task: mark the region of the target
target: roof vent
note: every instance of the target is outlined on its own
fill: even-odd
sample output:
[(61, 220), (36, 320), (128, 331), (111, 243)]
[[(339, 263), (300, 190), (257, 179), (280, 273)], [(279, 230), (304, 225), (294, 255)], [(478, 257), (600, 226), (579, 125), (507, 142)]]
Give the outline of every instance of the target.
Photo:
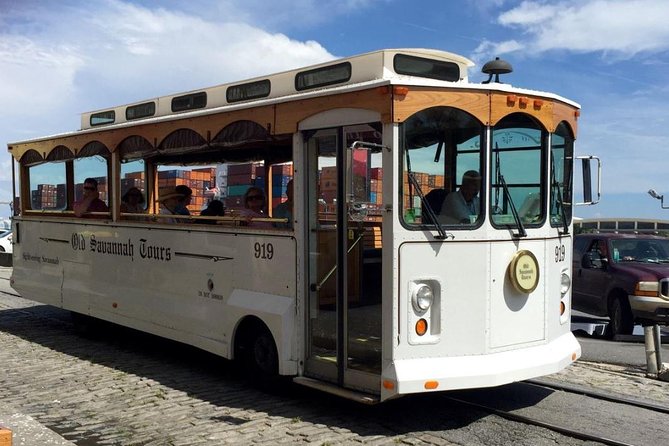
[(489, 74), (488, 80), (482, 82), (483, 84), (487, 84), (491, 82), (493, 78), (493, 74), (495, 76), (494, 83), (500, 83), (499, 78), (499, 74), (504, 74), (511, 73), (513, 70), (512, 66), (507, 62), (496, 56), (495, 60), (487, 62), (482, 68), (482, 72), (485, 74)]

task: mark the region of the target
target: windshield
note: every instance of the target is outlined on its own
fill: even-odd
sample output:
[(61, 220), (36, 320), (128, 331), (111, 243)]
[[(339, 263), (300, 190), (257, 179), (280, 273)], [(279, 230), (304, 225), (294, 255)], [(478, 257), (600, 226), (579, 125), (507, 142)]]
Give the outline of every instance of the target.
[(543, 201), (544, 167), (546, 134), (537, 123), (526, 115), (515, 113), (504, 118), (494, 127), (492, 136), (491, 185), (491, 219), (494, 226), (519, 227), (519, 222), (525, 226), (537, 226), (545, 220)]
[(669, 239), (620, 239), (616, 240), (611, 240), (611, 252), (614, 263), (625, 262), (663, 263), (669, 263)]
[(405, 224), (417, 228), (426, 225), (443, 225), (455, 228), (472, 228), (481, 222), (483, 218), (481, 207), (482, 163), (482, 154), (484, 127), (476, 118), (461, 110), (450, 107), (433, 107), (417, 113), (410, 117), (403, 126), (402, 177), (402, 216)]

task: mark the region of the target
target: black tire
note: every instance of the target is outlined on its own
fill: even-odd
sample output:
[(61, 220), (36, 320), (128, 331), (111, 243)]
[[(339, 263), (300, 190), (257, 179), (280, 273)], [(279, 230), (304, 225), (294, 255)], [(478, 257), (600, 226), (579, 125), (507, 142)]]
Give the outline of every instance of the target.
[(276, 345), (270, 331), (261, 322), (247, 327), (249, 329), (244, 330), (243, 336), (238, 345), (238, 358), (241, 362), (245, 371), (255, 379), (267, 382), (274, 380), (278, 375), (278, 354)]
[(634, 326), (633, 317), (629, 303), (626, 297), (616, 296), (611, 302), (609, 309), (609, 315), (610, 321), (608, 327), (608, 333), (609, 337), (613, 338), (617, 335), (627, 335), (632, 334)]

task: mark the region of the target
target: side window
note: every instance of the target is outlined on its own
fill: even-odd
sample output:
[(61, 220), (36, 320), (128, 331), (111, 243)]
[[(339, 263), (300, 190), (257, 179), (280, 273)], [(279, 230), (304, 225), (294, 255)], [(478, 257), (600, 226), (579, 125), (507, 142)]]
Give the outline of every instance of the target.
[(98, 155), (88, 157), (76, 158), (73, 163), (74, 165), (74, 200), (77, 201), (83, 199), (84, 183), (86, 178), (94, 178), (98, 184), (99, 197), (103, 202), (109, 206), (109, 192), (108, 169), (108, 161), (105, 157)]
[(58, 162), (56, 163), (46, 163), (30, 167), (28, 171), (30, 190), (30, 207), (32, 210), (55, 211), (64, 211), (67, 207), (66, 162)]
[(483, 125), (472, 116), (461, 110), (450, 107), (433, 107), (421, 111), (411, 116), (403, 125), (402, 174), (398, 179), (401, 183), (403, 223), (412, 229), (419, 229), (426, 224), (443, 224), (462, 229), (472, 229), (483, 221), (483, 213), (481, 207), (483, 160), (482, 152), (484, 129)]
[(588, 239), (580, 237), (575, 237), (573, 247), (575, 256), (578, 255), (578, 256), (582, 256), (584, 251), (586, 247), (587, 241)]
[(584, 262), (584, 267), (594, 269), (599, 269), (603, 268), (605, 262), (607, 257), (607, 250), (605, 241), (601, 240), (595, 240), (591, 245), (585, 255)]
[(546, 182), (544, 178), (544, 166), (546, 149), (547, 133), (532, 117), (519, 113), (514, 113), (506, 117), (496, 124), (492, 134), (491, 186), (492, 224), (497, 227), (516, 226), (515, 211), (525, 226), (540, 225), (545, 219), (543, 186)]
[(572, 217), (572, 181), (573, 159), (574, 139), (567, 125), (563, 121), (551, 136), (550, 185), (550, 224), (554, 227), (559, 227), (570, 222)]
[(121, 164), (121, 213), (142, 213), (146, 211), (148, 202), (147, 198), (146, 177), (146, 166), (144, 160), (140, 159), (139, 160), (129, 161)]
[[(157, 169), (158, 181), (158, 202), (156, 208), (170, 208), (172, 214), (191, 215), (199, 215), (206, 206), (208, 202), (214, 199), (220, 200), (222, 190), (216, 189), (217, 169), (221, 168), (218, 164), (206, 165), (194, 165), (177, 166), (169, 165), (158, 165)], [(179, 198), (178, 209), (172, 209), (164, 202), (164, 198), (176, 192), (182, 194)], [(185, 197), (180, 191), (189, 191), (191, 196)], [(180, 222), (187, 222), (187, 219), (180, 219)]]

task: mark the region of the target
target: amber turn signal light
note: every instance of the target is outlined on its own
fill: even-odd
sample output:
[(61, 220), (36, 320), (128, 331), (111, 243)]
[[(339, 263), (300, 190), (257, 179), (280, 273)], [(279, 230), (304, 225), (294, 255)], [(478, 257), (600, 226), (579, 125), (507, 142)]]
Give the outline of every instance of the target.
[(427, 322), (423, 317), (416, 322), (415, 329), (416, 333), (420, 336), (423, 336), (427, 331), (428, 326)]
[(409, 90), (409, 88), (404, 86), (394, 86), (393, 88), (393, 92), (395, 95), (404, 96), (408, 94)]

